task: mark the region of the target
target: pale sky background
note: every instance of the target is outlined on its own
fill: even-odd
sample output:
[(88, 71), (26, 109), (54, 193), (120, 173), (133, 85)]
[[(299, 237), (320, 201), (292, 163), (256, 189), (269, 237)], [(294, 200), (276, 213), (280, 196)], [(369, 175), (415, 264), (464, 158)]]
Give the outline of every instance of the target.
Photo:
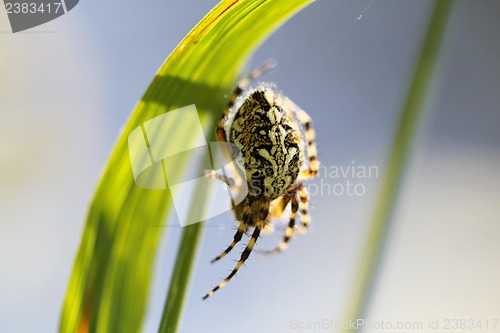
[[(0, 332), (54, 332), (57, 328), (60, 309), (83, 226), (84, 216), (98, 179), (123, 124), (167, 55), (217, 1), (119, 1), (95, 2), (82, 0), (68, 15), (23, 33), (10, 34), (5, 11), (0, 12)], [(181, 328), (181, 333), (214, 332), (331, 332), (327, 329), (299, 329), (308, 323), (340, 320), (348, 299), (351, 284), (379, 186), (395, 125), (427, 24), (433, 1), (389, 0), (325, 0), (314, 3), (287, 23), (258, 50), (249, 68), (271, 57), (278, 59), (278, 68), (262, 79), (273, 81), (295, 102), (310, 113), (316, 125), (319, 156), (324, 167), (377, 166), (380, 177), (356, 179), (322, 177), (312, 182), (324, 191), (311, 197), (312, 228), (310, 234), (294, 239), (286, 253), (268, 260), (254, 254), (232, 282), (205, 303), (200, 298), (224, 277), (235, 262), (229, 259), (212, 266), (209, 261), (233, 239), (233, 218), (230, 212), (210, 220), (204, 233)], [(440, 57), (434, 98), (430, 101), (393, 216), (382, 263), (364, 319), (375, 324), (364, 332), (384, 332), (375, 325), (381, 322), (422, 322), (423, 329), (400, 332), (436, 332), (428, 328), (428, 322), (438, 320), (441, 328), (449, 319), (500, 320), (500, 136), (500, 2), (493, 0), (456, 0)], [(156, 332), (181, 228), (170, 227), (158, 257), (154, 283), (144, 332)], [(327, 194), (327, 189), (349, 180), (366, 190), (363, 196)], [(272, 247), (281, 237), (279, 231), (258, 241), (261, 249)], [(500, 332), (500, 322), (497, 327), (486, 332)]]

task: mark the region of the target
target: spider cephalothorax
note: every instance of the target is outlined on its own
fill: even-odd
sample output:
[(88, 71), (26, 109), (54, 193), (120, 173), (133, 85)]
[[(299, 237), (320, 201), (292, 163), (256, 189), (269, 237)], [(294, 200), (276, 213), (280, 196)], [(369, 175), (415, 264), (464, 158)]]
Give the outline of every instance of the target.
[[(217, 135), (220, 141), (231, 143), (234, 150), (241, 154), (243, 162), (236, 174), (247, 184), (248, 193), (243, 201), (234, 208), (236, 217), (240, 222), (233, 241), (226, 250), (211, 261), (214, 262), (228, 254), (240, 240), (249, 227), (255, 227), (252, 235), (236, 266), (226, 279), (204, 296), (204, 300), (227, 283), (242, 266), (252, 251), (262, 229), (269, 223), (270, 217), (279, 217), (290, 203), (291, 213), (289, 223), (283, 240), (277, 248), (268, 252), (278, 252), (285, 249), (294, 232), (296, 215), (300, 208), (302, 230), (307, 229), (309, 223), (308, 210), (308, 192), (300, 181), (314, 176), (319, 171), (311, 119), (307, 114), (287, 98), (281, 95), (274, 85), (266, 83), (260, 84), (253, 88), (245, 91), (249, 83), (273, 65), (269, 62), (255, 70), (238, 85), (230, 99), (228, 106), (218, 122)], [(221, 176), (219, 178), (231, 186), (235, 183)]]

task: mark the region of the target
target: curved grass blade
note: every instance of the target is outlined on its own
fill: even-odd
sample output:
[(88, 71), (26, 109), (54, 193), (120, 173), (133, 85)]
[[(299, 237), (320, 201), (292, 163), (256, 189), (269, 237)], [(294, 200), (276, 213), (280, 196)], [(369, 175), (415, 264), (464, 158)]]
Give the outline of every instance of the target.
[[(409, 154), (415, 140), (420, 118), (424, 110), (424, 104), (429, 93), (442, 38), (444, 33), (452, 2), (451, 0), (437, 0), (435, 5), (419, 59), (416, 66), (414, 75), (402, 112), (402, 116), (398, 126), (388, 160), (386, 171), (382, 184), (372, 220), (370, 225), (359, 265), (355, 277), (345, 317), (345, 322), (356, 322), (357, 318), (363, 318), (370, 295), (378, 264), (381, 258), (385, 238), (389, 225), (393, 208), (397, 199), (398, 192)], [(350, 332), (359, 330), (346, 326), (341, 332)]]
[[(164, 230), (161, 226), (172, 206), (169, 190), (154, 190), (141, 188), (135, 184), (130, 163), (127, 139), (131, 132), (148, 120), (172, 110), (195, 103), (204, 128), (213, 128), (217, 118), (225, 104), (224, 96), (230, 92), (237, 78), (240, 68), (251, 52), (266, 36), (311, 0), (227, 0), (220, 3), (192, 30), (173, 52), (162, 66), (128, 121), (115, 147), (92, 200), (61, 313), (59, 332), (140, 332), (148, 297), (154, 260), (159, 240)], [(183, 238), (190, 242), (192, 249), (181, 247), (175, 269), (169, 295), (170, 300), (181, 304), (185, 294), (200, 232), (201, 224), (186, 228)], [(167, 314), (168, 327), (177, 328), (180, 316), (180, 309), (177, 313)], [(190, 140), (189, 136), (181, 135), (165, 144), (175, 145), (184, 140)], [(180, 122), (175, 133), (190, 133), (190, 129)], [(174, 297), (172, 291), (173, 286), (181, 291)], [(175, 278), (180, 273), (184, 283)]]

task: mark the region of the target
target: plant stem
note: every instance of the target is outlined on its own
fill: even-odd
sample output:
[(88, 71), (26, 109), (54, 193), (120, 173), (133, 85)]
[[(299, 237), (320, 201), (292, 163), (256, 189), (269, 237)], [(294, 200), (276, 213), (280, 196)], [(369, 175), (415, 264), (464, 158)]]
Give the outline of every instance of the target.
[(178, 250), (178, 254), (171, 280), (167, 298), (165, 304), (158, 333), (170, 333), (177, 332), (180, 322), (190, 280), (191, 273), (193, 269), (199, 243), (203, 229), (203, 223), (197, 223), (184, 228), (180, 244)]
[[(405, 166), (415, 139), (419, 121), (424, 110), (424, 104), (430, 91), (430, 85), (437, 60), (440, 46), (451, 7), (452, 0), (438, 0), (436, 2), (422, 49), (402, 112), (402, 116), (398, 126), (388, 160), (386, 172), (383, 180), (369, 231), (367, 235), (363, 252), (355, 277), (345, 318), (346, 322), (362, 317), (367, 307), (376, 276), (377, 268), (382, 256), (384, 242), (400, 185), (403, 178)], [(348, 327), (342, 330), (343, 332), (358, 331)]]

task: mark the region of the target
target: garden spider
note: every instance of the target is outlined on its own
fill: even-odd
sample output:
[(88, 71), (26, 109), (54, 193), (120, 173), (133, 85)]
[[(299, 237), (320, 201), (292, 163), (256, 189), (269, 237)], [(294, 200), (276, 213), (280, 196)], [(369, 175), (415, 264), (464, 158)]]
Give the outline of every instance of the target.
[[(284, 238), (277, 248), (266, 252), (273, 253), (285, 250), (294, 233), (296, 215), (300, 208), (301, 222), (300, 231), (305, 231), (309, 226), (308, 207), (308, 193), (301, 180), (313, 177), (317, 174), (319, 166), (317, 159), (311, 117), (287, 98), (281, 95), (275, 86), (267, 83), (258, 84), (256, 88), (247, 89), (251, 81), (275, 66), (274, 61), (268, 61), (245, 77), (234, 90), (229, 102), (218, 123), (216, 132), (219, 141), (232, 143), (231, 147), (235, 147), (232, 152), (226, 152), (227, 157), (234, 157), (236, 149), (241, 154), (244, 170), (237, 170), (237, 172), (247, 184), (248, 192), (244, 200), (233, 208), (239, 225), (232, 242), (212, 263), (227, 255), (235, 246), (250, 227), (255, 227), (251, 237), (234, 269), (223, 281), (202, 298), (205, 299), (224, 286), (237, 272), (246, 261), (253, 249), (262, 229), (267, 226), (271, 217), (280, 217), (287, 206), (291, 203), (291, 214)], [(235, 183), (233, 179), (220, 175), (212, 175), (232, 187)], [(305, 148), (304, 140), (307, 144), (308, 167), (305, 166)], [(303, 125), (304, 136), (301, 130)]]

